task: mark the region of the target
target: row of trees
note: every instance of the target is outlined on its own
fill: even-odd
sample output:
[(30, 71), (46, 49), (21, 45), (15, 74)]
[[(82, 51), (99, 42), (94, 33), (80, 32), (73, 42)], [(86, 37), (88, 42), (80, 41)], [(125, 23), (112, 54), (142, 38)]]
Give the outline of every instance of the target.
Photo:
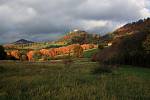
[(96, 46), (92, 44), (82, 44), (84, 45), (76, 44), (72, 44), (74, 45), (70, 45), (63, 47), (48, 49), (42, 49), (38, 51), (31, 51), (27, 53), (27, 55), (29, 59), (29, 61), (33, 61), (35, 59), (41, 59), (46, 60), (50, 58), (54, 58), (59, 55), (60, 56), (64, 56), (62, 57), (69, 56), (73, 56), (78, 58), (83, 57), (83, 51), (86, 50), (94, 48), (96, 48)]
[[(72, 55), (75, 57), (82, 57), (83, 55), (83, 51), (86, 50), (91, 49), (96, 47), (96, 45), (92, 44), (82, 44), (84, 45), (76, 44), (72, 44), (74, 45), (63, 46), (65, 47), (52, 48), (48, 49), (34, 50), (11, 50), (7, 51), (7, 53), (6, 52), (5, 54), (4, 49), (1, 45), (2, 50), (1, 48), (1, 55), (3, 55), (2, 54), (6, 56), (6, 54), (7, 54), (7, 58), (6, 58), (2, 56), (1, 56), (3, 59), (21, 60), (25, 61), (24, 60), (34, 61), (39, 60), (45, 60), (43, 61), (48, 60), (54, 58), (59, 55), (61, 56)], [(3, 50), (3, 54), (2, 52)]]

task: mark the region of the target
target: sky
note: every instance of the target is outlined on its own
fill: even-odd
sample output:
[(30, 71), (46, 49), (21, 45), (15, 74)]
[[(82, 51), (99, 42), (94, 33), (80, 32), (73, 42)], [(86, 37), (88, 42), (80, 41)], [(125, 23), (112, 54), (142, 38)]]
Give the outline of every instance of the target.
[(0, 0), (0, 44), (13, 42), (19, 39), (25, 39), (35, 41), (42, 41), (53, 40), (57, 39), (61, 37), (66, 33), (75, 29), (85, 30), (86, 31), (92, 33), (105, 34), (109, 32), (113, 31), (119, 27), (127, 23), (139, 20), (145, 18), (150, 17), (150, 0)]

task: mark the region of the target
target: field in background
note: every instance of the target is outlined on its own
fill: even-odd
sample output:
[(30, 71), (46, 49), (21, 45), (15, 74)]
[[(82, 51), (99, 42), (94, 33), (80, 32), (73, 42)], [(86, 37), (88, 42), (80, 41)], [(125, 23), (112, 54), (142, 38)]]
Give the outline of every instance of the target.
[(89, 50), (85, 51), (84, 50), (83, 57), (86, 58), (92, 58), (93, 55), (98, 52), (98, 49), (96, 48), (92, 49)]
[(56, 48), (66, 46), (66, 44), (62, 44), (48, 43), (44, 42), (40, 42), (38, 43), (34, 43), (24, 44), (10, 45), (6, 45), (4, 46), (6, 50), (6, 51), (13, 50), (39, 50), (45, 48), (45, 49)]
[(74, 61), (71, 66), (67, 66), (60, 61), (58, 62), (35, 62), (37, 63), (31, 62), (24, 62), (2, 61), (0, 63), (0, 100), (150, 100), (150, 69), (133, 67), (131, 66), (121, 66), (120, 68), (116, 69), (111, 73), (95, 73), (95, 70), (100, 67), (98, 63), (92, 62), (88, 59), (80, 59)]

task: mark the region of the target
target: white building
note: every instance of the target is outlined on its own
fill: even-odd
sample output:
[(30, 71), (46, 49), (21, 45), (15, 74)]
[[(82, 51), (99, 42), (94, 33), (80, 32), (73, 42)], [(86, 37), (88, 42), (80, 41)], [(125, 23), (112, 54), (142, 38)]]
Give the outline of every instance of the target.
[(108, 46), (112, 46), (112, 43), (110, 42), (109, 41)]

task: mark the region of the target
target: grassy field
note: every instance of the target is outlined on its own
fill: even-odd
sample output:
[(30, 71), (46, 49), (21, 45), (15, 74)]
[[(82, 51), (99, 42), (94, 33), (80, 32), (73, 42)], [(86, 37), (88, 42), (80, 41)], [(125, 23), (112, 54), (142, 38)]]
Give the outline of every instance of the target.
[(95, 70), (100, 67), (99, 64), (92, 62), (88, 61), (88, 59), (81, 59), (76, 61), (70, 66), (64, 65), (61, 61), (53, 63), (51, 62), (39, 63), (41, 62), (35, 63), (24, 62), (2, 61), (0, 63), (0, 100), (150, 100), (150, 69), (133, 67), (127, 66), (123, 66), (115, 70), (111, 73), (95, 73)]
[(87, 58), (91, 58), (94, 54), (98, 52), (98, 49), (90, 49), (92, 50), (85, 51), (83, 54), (84, 57)]

